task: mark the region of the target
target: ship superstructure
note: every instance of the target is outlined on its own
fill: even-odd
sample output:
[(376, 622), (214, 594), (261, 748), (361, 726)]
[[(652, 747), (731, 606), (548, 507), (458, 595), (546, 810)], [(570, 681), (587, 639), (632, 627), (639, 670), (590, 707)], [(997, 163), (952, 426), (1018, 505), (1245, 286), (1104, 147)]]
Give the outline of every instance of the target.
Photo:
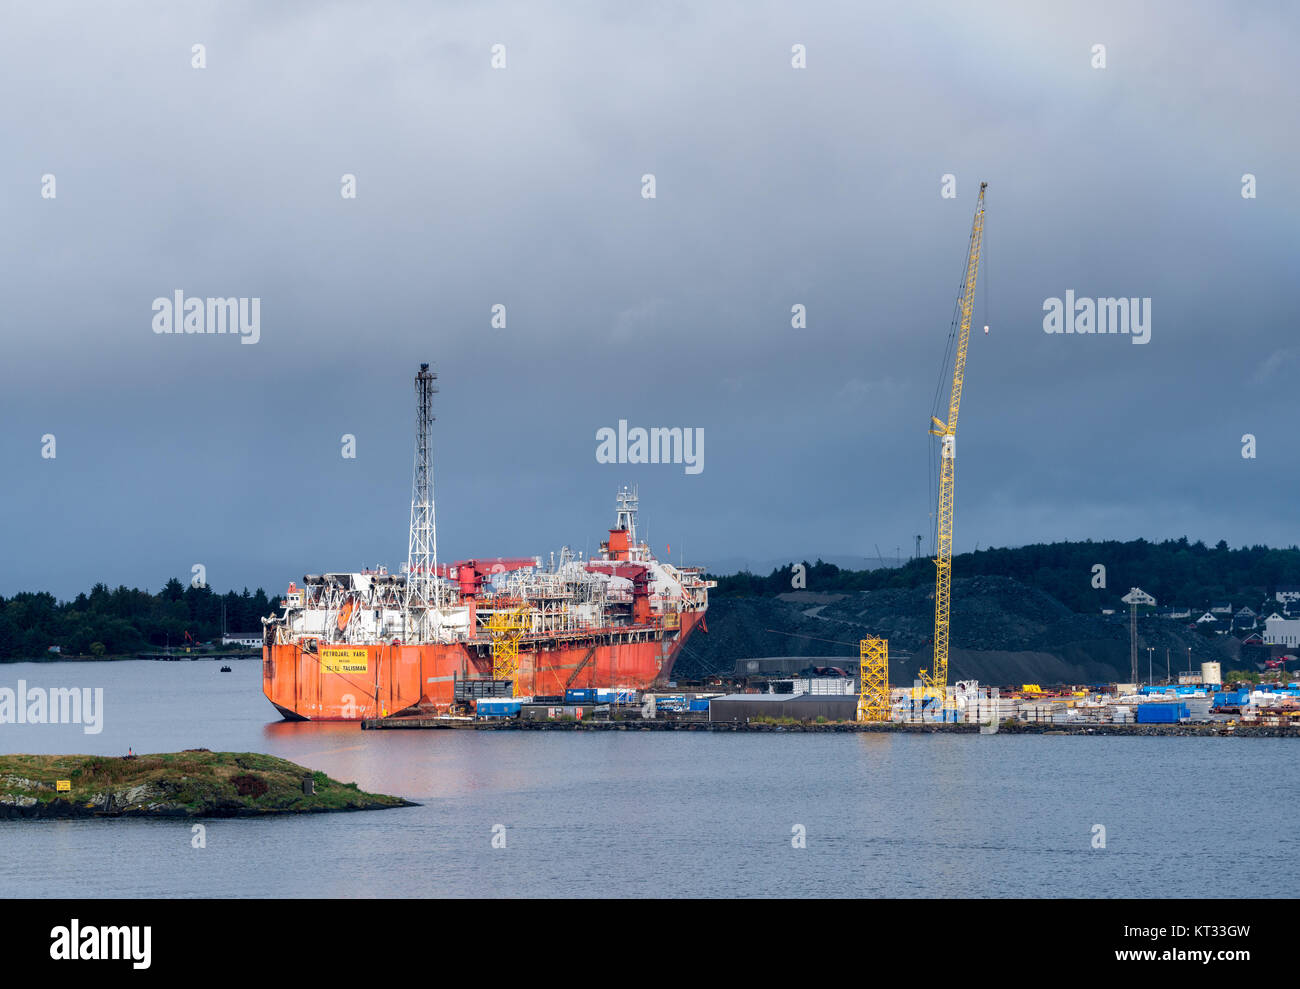
[(668, 677), (679, 649), (705, 615), (711, 582), (701, 569), (660, 561), (637, 535), (638, 495), (633, 487), (617, 493), (615, 521), (597, 556), (587, 559), (565, 547), (545, 561), (540, 557), (469, 559), (447, 564), (437, 563), (431, 448), (433, 373), (423, 364), (416, 378), (418, 418), (408, 559), (401, 575), (378, 569), (310, 575), (288, 586), (281, 614), (264, 620), (264, 688), (267, 696), (287, 719), (357, 720), (411, 709), (448, 711), (471, 697), (504, 693), (520, 696), (556, 696), (573, 687), (648, 687)]

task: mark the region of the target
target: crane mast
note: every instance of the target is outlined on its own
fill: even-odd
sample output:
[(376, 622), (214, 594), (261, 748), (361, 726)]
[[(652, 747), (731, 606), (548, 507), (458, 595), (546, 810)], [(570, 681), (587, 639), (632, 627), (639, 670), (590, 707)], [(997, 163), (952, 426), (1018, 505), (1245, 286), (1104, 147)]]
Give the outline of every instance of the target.
[(950, 611), (956, 431), (964, 378), (984, 225), (984, 200), (987, 183), (981, 183), (970, 237), (963, 289), (960, 301), (960, 319), (947, 419), (942, 421), (932, 416), (930, 433), (941, 438), (940, 475), (936, 525), (937, 537), (935, 600), (935, 623), (932, 671), (921, 670), (920, 675), (926, 694), (939, 699), (946, 705), (949, 653), (949, 615)]

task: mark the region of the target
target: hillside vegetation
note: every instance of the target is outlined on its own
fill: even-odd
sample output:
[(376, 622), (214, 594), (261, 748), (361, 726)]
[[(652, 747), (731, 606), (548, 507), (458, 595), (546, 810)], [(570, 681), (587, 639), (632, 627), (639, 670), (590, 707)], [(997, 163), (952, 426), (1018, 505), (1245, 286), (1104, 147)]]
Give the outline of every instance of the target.
[[(1281, 585), (1300, 585), (1300, 548), (1276, 549), (1260, 546), (1231, 550), (1223, 540), (1213, 547), (1184, 538), (1156, 543), (1145, 540), (1062, 542), (1004, 549), (992, 548), (954, 556), (953, 577), (1006, 577), (1047, 594), (1077, 613), (1095, 613), (1104, 608), (1124, 608), (1120, 598), (1136, 585), (1153, 595), (1162, 606), (1175, 605), (1204, 611), (1214, 604), (1247, 605), (1255, 609)], [(805, 588), (813, 592), (841, 592), (915, 588), (934, 585), (934, 564), (927, 558), (908, 562), (905, 566), (862, 571), (845, 570), (827, 562), (805, 563)], [(719, 577), (715, 597), (771, 596), (796, 589), (792, 584), (793, 569), (787, 566), (762, 577), (747, 572)], [(1094, 566), (1105, 566), (1105, 587), (1094, 587)]]
[(220, 637), (223, 605), (228, 630), (261, 632), (261, 617), (271, 614), (273, 604), (261, 587), (255, 592), (217, 594), (209, 587), (186, 586), (173, 577), (157, 594), (122, 586), (114, 590), (101, 583), (70, 601), (60, 602), (47, 592), (22, 592), (0, 602), (0, 660), (45, 657), (50, 646), (59, 646), (64, 655), (92, 656), (129, 654), (149, 649), (184, 646), (186, 631), (193, 640), (204, 641)]
[[(975, 678), (987, 683), (1078, 683), (1124, 680), (1131, 678), (1129, 634), (1122, 597), (1132, 585), (1144, 588), (1164, 607), (1176, 605), (1197, 615), (1215, 605), (1248, 606), (1260, 613), (1279, 606), (1270, 601), (1278, 586), (1300, 583), (1300, 549), (1207, 547), (1184, 539), (1161, 542), (1068, 542), (972, 552), (955, 557), (951, 624), (950, 679)], [(895, 568), (853, 572), (824, 562), (804, 563), (800, 581), (790, 566), (763, 576), (746, 573), (718, 577), (707, 619), (709, 634), (694, 636), (680, 654), (674, 673), (685, 679), (732, 672), (738, 659), (769, 656), (828, 656), (857, 659), (859, 638), (875, 635), (889, 639), (892, 682), (907, 684), (932, 660), (934, 564), (927, 558)], [(1164, 679), (1167, 661), (1171, 675), (1215, 660), (1228, 669), (1250, 666), (1237, 639), (1205, 629), (1190, 631), (1185, 621), (1149, 616), (1139, 622), (1139, 678)], [(1105, 567), (1105, 586), (1095, 587), (1097, 564)]]

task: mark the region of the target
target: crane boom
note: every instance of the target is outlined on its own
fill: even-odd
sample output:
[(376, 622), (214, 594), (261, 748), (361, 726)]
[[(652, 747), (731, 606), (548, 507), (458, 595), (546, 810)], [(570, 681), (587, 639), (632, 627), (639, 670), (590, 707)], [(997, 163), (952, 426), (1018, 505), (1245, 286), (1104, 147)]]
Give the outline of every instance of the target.
[(963, 386), (984, 224), (984, 200), (987, 183), (981, 183), (970, 237), (964, 282), (960, 303), (960, 320), (947, 418), (946, 422), (933, 417), (930, 433), (941, 438), (940, 478), (938, 499), (935, 604), (935, 626), (932, 671), (921, 670), (920, 676), (926, 693), (945, 702), (948, 676), (953, 517), (956, 441), (956, 430)]

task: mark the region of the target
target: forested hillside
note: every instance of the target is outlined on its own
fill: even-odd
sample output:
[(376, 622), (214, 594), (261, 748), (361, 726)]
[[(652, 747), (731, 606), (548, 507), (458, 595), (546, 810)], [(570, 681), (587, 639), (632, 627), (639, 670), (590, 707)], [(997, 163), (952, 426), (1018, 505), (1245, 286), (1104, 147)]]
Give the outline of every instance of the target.
[[(1005, 576), (1048, 594), (1078, 613), (1095, 613), (1102, 608), (1123, 608), (1120, 598), (1134, 585), (1153, 595), (1161, 605), (1204, 610), (1214, 604), (1247, 605), (1255, 609), (1281, 585), (1300, 585), (1300, 548), (1276, 549), (1260, 546), (1232, 550), (1222, 540), (1213, 548), (1184, 538), (1156, 543), (1145, 541), (1062, 542), (1003, 549), (992, 548), (954, 556), (953, 577)], [(717, 597), (773, 595), (797, 589), (825, 592), (914, 588), (933, 584), (935, 567), (928, 559), (919, 559), (900, 567), (861, 571), (844, 570), (830, 563), (805, 563), (802, 589), (794, 579), (797, 575), (791, 567), (775, 570), (768, 577), (744, 573), (718, 578)], [(1096, 565), (1104, 566), (1105, 587), (1097, 587)]]
[(196, 641), (220, 637), (224, 602), (227, 629), (240, 632), (261, 631), (261, 617), (270, 613), (273, 604), (261, 588), (254, 592), (217, 594), (208, 587), (186, 586), (173, 577), (157, 594), (121, 586), (112, 591), (102, 583), (71, 601), (59, 602), (49, 592), (24, 592), (0, 601), (0, 660), (47, 656), (49, 646), (59, 646), (65, 655), (123, 655), (157, 647), (183, 645), (186, 631)]
[[(1096, 615), (1104, 608), (1123, 609), (1120, 598), (1134, 585), (1155, 596), (1162, 608), (1174, 605), (1198, 612), (1223, 603), (1260, 609), (1279, 586), (1300, 585), (1300, 548), (1276, 549), (1260, 546), (1231, 550), (1224, 541), (1213, 547), (1184, 538), (1156, 543), (1143, 540), (1037, 544), (1016, 548), (990, 548), (954, 557), (954, 579), (1004, 577), (1048, 596), (1079, 615)], [(122, 587), (110, 589), (102, 583), (72, 600), (60, 602), (47, 592), (24, 592), (0, 601), (0, 660), (48, 656), (49, 646), (59, 646), (65, 655), (123, 655), (183, 643), (186, 631), (194, 640), (214, 640), (221, 632), (223, 602), (229, 631), (256, 632), (275, 604), (262, 589), (216, 594), (211, 588), (187, 586), (173, 578), (157, 593)], [(819, 593), (851, 593), (861, 591), (917, 591), (933, 587), (934, 567), (929, 559), (919, 559), (900, 567), (861, 571), (847, 570), (821, 561), (773, 570), (767, 577), (744, 572), (717, 578), (715, 614), (720, 621), (726, 599), (767, 598), (797, 590)], [(713, 644), (727, 657), (737, 652), (738, 642)], [(972, 647), (995, 648), (982, 633)], [(954, 598), (954, 617), (962, 612), (960, 597)], [(1104, 567), (1104, 587), (1100, 584), (1098, 565)], [(764, 644), (765, 650), (777, 648), (776, 640)]]

